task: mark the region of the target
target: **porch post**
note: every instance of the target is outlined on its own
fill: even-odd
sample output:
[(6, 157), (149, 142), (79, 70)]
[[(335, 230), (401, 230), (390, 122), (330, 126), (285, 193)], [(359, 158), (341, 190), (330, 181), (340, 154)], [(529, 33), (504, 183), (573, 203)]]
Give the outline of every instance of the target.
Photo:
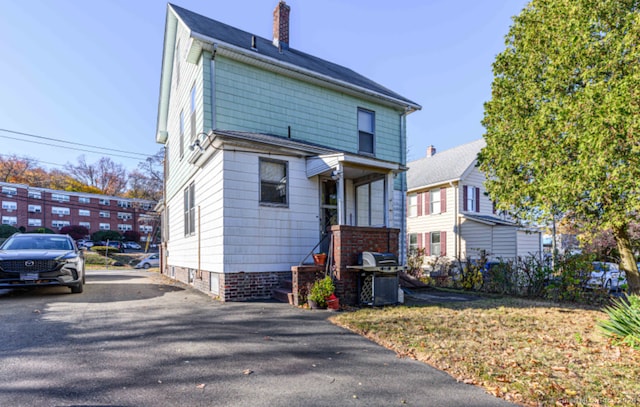
[(344, 182), (344, 174), (343, 167), (342, 163), (338, 163), (336, 170), (337, 180), (336, 178), (337, 200), (338, 221), (338, 225), (345, 225), (345, 205)]
[(386, 200), (385, 205), (385, 223), (386, 227), (393, 228), (394, 226), (394, 175), (391, 171), (386, 174), (386, 183), (385, 181), (386, 189), (385, 195)]

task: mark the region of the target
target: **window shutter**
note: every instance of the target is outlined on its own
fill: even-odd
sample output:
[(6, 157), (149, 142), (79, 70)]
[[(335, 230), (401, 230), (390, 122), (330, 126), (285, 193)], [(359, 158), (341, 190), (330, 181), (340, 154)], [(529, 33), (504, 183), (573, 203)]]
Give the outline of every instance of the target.
[(425, 199), (423, 199), (425, 206), (424, 211), (425, 215), (429, 215), (430, 213), (430, 208), (431, 204), (430, 199), (430, 192), (425, 192), (427, 193), (422, 193), (425, 195)]
[(422, 234), (418, 233), (417, 236), (417, 245), (418, 249), (421, 249), (423, 246), (422, 238)]
[(475, 187), (475, 202), (476, 206), (475, 210), (478, 214), (480, 211), (480, 188)]
[(466, 185), (463, 185), (462, 190), (463, 188), (463, 209), (464, 211), (468, 211), (467, 194), (468, 191), (466, 190), (468, 189)]
[(430, 248), (431, 240), (431, 235), (430, 233), (426, 233), (424, 234), (426, 242), (425, 247), (425, 255), (430, 256), (431, 254), (431, 246)]
[(492, 201), (492, 213), (495, 214), (496, 214), (496, 202), (494, 201)]
[(441, 188), (440, 192), (441, 208), (441, 213), (445, 213), (446, 211), (446, 195), (447, 189), (445, 188)]
[(418, 193), (417, 196), (417, 216), (422, 216), (422, 202), (423, 198), (422, 193)]
[(441, 252), (441, 256), (445, 256), (447, 255), (446, 250), (446, 233), (447, 232), (444, 231), (440, 232), (440, 240)]

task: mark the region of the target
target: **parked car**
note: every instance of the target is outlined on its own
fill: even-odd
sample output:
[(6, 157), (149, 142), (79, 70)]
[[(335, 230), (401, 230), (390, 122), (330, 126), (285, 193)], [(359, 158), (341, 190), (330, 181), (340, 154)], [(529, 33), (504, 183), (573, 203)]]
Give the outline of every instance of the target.
[(116, 248), (120, 251), (123, 252), (125, 251), (125, 245), (120, 241), (108, 241), (103, 245), (111, 247)]
[(609, 262), (593, 262), (592, 264), (594, 269), (591, 273), (589, 280), (587, 282), (587, 287), (592, 288), (604, 288), (611, 291), (618, 291), (622, 285), (626, 283), (626, 276), (624, 272), (620, 270), (617, 264)]
[(92, 241), (86, 240), (78, 240), (77, 242), (77, 246), (80, 248), (90, 248), (95, 245), (94, 244)]
[(142, 247), (137, 243), (135, 242), (125, 242), (124, 245), (126, 248), (136, 250), (141, 250)]
[(148, 269), (151, 267), (159, 267), (159, 255), (158, 253), (154, 253), (142, 259), (135, 267), (137, 269), (141, 268)]
[(48, 286), (65, 286), (70, 287), (72, 293), (82, 293), (85, 280), (85, 270), (83, 254), (70, 236), (57, 234), (27, 234), (17, 233), (8, 238), (0, 247), (0, 288), (14, 288)]

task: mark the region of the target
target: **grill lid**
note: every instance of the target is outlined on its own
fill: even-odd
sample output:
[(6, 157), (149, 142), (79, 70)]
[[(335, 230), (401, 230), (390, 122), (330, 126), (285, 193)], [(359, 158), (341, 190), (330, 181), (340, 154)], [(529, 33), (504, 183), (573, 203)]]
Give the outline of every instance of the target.
[(394, 266), (398, 266), (398, 258), (392, 253), (368, 252), (362, 252), (361, 256), (361, 260), (360, 264), (364, 267), (371, 268), (376, 268)]

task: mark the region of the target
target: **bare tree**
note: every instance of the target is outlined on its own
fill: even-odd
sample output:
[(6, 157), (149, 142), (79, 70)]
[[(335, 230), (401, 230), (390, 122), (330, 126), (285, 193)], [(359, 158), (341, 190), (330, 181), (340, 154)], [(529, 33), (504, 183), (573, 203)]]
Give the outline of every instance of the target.
[(139, 164), (138, 169), (131, 172), (129, 176), (129, 189), (127, 193), (127, 197), (134, 198), (147, 199), (157, 201), (161, 199), (163, 192), (163, 170), (164, 150), (162, 149), (155, 154)]
[(97, 188), (101, 193), (109, 195), (121, 195), (125, 192), (127, 183), (127, 173), (123, 166), (114, 162), (109, 157), (103, 157), (95, 163), (88, 164), (84, 156), (79, 156), (77, 165), (69, 164), (65, 165), (65, 169), (69, 174), (72, 177), (82, 184)]

